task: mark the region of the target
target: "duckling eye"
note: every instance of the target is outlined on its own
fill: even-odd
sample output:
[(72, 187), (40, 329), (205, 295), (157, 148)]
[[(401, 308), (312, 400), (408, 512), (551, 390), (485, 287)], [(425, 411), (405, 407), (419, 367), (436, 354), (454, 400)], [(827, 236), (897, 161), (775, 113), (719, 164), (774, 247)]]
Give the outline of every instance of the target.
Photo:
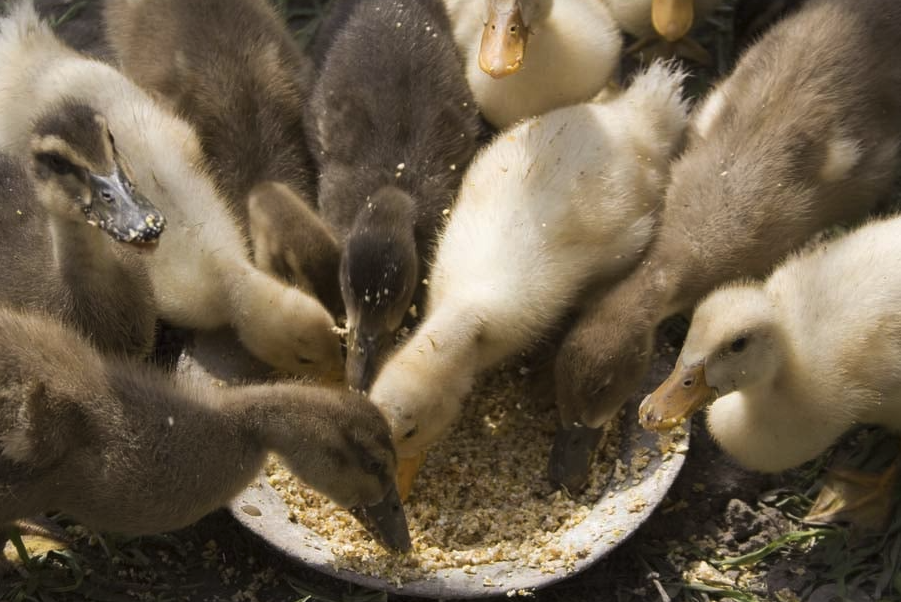
[(735, 353), (739, 353), (743, 351), (746, 347), (747, 343), (747, 337), (742, 336), (736, 339), (731, 343), (730, 347), (731, 351)]
[(378, 460), (371, 460), (367, 465), (366, 469), (369, 474), (378, 474), (384, 471), (385, 466), (384, 463)]
[(409, 430), (403, 435), (403, 439), (408, 440), (415, 436), (417, 432), (417, 427), (414, 427)]
[(36, 159), (57, 175), (65, 175), (73, 173), (75, 168), (72, 163), (55, 153), (44, 153), (37, 155)]
[(515, 34), (517, 33), (518, 29), (516, 25), (512, 25), (510, 28), (510, 34), (516, 35)]
[(297, 363), (301, 365), (308, 365), (314, 363), (314, 361), (310, 359), (298, 355), (295, 359), (296, 359)]

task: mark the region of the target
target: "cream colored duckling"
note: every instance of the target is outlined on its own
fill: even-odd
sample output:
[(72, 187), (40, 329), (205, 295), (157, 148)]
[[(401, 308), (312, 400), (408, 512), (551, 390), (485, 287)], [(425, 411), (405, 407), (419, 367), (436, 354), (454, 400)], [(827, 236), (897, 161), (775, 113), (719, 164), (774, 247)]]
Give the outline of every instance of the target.
[(385, 366), (369, 396), (388, 418), (400, 457), (413, 459), (450, 428), (478, 372), (531, 345), (561, 318), (590, 280), (616, 277), (635, 264), (652, 237), (661, 196), (667, 179), (669, 161), (679, 146), (687, 117), (680, 86), (684, 75), (656, 62), (617, 98), (604, 103), (588, 103), (560, 109), (524, 123), (502, 135), (478, 155), (465, 176), (460, 194), (439, 241), (429, 284), (426, 320)]
[(763, 283), (732, 284), (713, 293), (699, 304), (673, 374), (641, 406), (640, 417), (644, 428), (661, 429), (670, 428), (712, 401), (707, 414), (708, 428), (719, 444), (745, 467), (766, 472), (782, 471), (817, 457), (853, 425), (865, 423), (901, 430), (901, 321), (898, 314), (901, 296), (901, 216), (872, 223), (810, 252), (789, 258)]
[(104, 118), (86, 105), (65, 100), (42, 115), (32, 126), (28, 155), (22, 162), (0, 152), (0, 299), (12, 306), (47, 312), (76, 328), (102, 351), (142, 355), (148, 353), (154, 341), (156, 314), (149, 277), (141, 258), (126, 246), (153, 247), (165, 227), (164, 217), (133, 187), (129, 169), (118, 153)]
[(499, 129), (525, 118), (542, 114), (552, 109), (588, 100), (598, 93), (614, 74), (619, 63), (622, 42), (618, 28), (605, 4), (596, 0), (445, 0), (454, 28), (455, 39), (464, 57), (467, 77), (474, 96), (486, 120)]
[(898, 167), (898, 148), (901, 137), (901, 96), (893, 92), (901, 86), (901, 55), (893, 41), (901, 34), (901, 4), (888, 0), (859, 3), (852, 0), (811, 0), (798, 12), (775, 26), (742, 57), (732, 75), (716, 86), (694, 112), (687, 148), (673, 165), (658, 236), (639, 267), (608, 293), (587, 305), (561, 346), (556, 359), (555, 380), (563, 430), (555, 443), (551, 463), (553, 479), (573, 491), (585, 483), (592, 447), (580, 444), (589, 440), (583, 429), (596, 429), (612, 418), (638, 390), (653, 357), (655, 329), (665, 317), (690, 310), (704, 295), (725, 282), (743, 277), (760, 277), (815, 233), (830, 225), (862, 219), (889, 193)]
[(332, 318), (316, 299), (267, 275), (251, 264), (242, 234), (224, 199), (204, 172), (202, 151), (192, 128), (158, 105), (145, 93), (111, 66), (85, 57), (60, 43), (45, 22), (40, 21), (28, 1), (14, 6), (9, 16), (0, 22), (0, 79), (5, 83), (0, 92), (0, 147), (13, 152), (26, 152), (29, 144), (29, 125), (35, 117), (65, 97), (87, 103), (105, 116), (118, 148), (132, 165), (136, 186), (163, 212), (170, 225), (156, 251), (145, 257), (160, 315), (171, 323), (189, 328), (210, 329), (231, 324), (241, 340), (254, 355), (279, 369), (300, 374), (338, 372), (341, 366), (340, 346)]
[(314, 82), (312, 62), (298, 47), (269, 0), (144, 0), (106, 0), (104, 18), (108, 37), (124, 73), (146, 89), (167, 99), (178, 113), (195, 127), (213, 176), (251, 240), (257, 266), (315, 293), (334, 313), (342, 310), (338, 277), (339, 248), (335, 237), (316, 212), (316, 180), (304, 130), (304, 109)]
[(292, 383), (222, 388), (188, 381), (173, 381), (167, 374), (141, 363), (103, 357), (74, 332), (49, 317), (0, 308), (0, 440), (0, 525), (50, 510), (59, 510), (96, 529), (135, 535), (177, 530), (227, 503), (255, 478), (270, 451), (280, 455), (296, 476), (343, 507), (352, 509), (388, 547), (405, 550), (411, 547), (406, 522), (394, 483), (395, 457), (386, 422), (374, 406), (353, 393)]

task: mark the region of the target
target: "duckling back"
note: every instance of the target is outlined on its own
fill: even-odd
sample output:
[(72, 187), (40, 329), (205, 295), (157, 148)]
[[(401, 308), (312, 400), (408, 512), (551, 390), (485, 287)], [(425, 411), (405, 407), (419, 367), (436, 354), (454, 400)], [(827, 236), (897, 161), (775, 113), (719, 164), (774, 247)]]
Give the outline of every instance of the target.
[(205, 154), (210, 161), (214, 179), (220, 184), (242, 222), (246, 223), (246, 198), (253, 184), (269, 180), (280, 181), (307, 195), (308, 202), (314, 202), (315, 183), (304, 133), (303, 110), (314, 80), (311, 61), (301, 52), (268, 2), (253, 0), (203, 0), (184, 2), (177, 0), (145, 0), (137, 3), (124, 0), (106, 0), (105, 16), (107, 32), (124, 72), (140, 85), (168, 101), (177, 113), (188, 119), (196, 130)]
[(463, 173), (476, 148), (480, 128), (477, 109), (465, 81), (450, 33), (449, 21), (439, 0), (404, 4), (389, 0), (338, 0), (331, 16), (341, 23), (327, 53), (310, 105), (310, 140), (322, 173), (320, 184), (320, 205), (325, 216), (345, 237), (359, 209), (366, 205), (366, 197), (384, 185), (393, 185), (408, 191), (417, 200), (416, 236), (423, 248), (433, 239), (443, 210), (450, 206)]

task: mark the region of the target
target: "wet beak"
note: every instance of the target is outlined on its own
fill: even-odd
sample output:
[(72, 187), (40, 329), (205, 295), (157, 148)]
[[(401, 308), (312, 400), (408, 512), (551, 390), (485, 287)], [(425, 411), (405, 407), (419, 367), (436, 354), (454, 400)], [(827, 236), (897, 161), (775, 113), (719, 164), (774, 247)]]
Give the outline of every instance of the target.
[(84, 210), (89, 222), (107, 232), (115, 241), (138, 245), (146, 245), (155, 244), (165, 228), (166, 221), (160, 211), (145, 197), (136, 191), (118, 168), (112, 174), (104, 175), (89, 174), (92, 197), (90, 206)]
[(426, 452), (422, 452), (412, 457), (399, 459), (396, 480), (397, 486), (401, 500), (406, 501), (411, 493), (418, 472), (425, 460), (426, 456)]
[(579, 424), (558, 427), (551, 453), (548, 466), (548, 476), (553, 486), (565, 489), (569, 494), (574, 495), (581, 491), (587, 484), (589, 472), (597, 446), (603, 434), (603, 429), (587, 427)]
[(704, 370), (704, 363), (700, 362), (690, 367), (684, 367), (680, 360), (671, 375), (650, 395), (645, 398), (639, 409), (639, 420), (642, 427), (648, 430), (661, 431), (673, 428), (712, 401), (717, 397), (716, 390), (707, 385)]
[(502, 11), (498, 8), (497, 3), (490, 3), (488, 18), (483, 31), (479, 54), (479, 65), (482, 71), (497, 79), (511, 75), (520, 70), (523, 64), (528, 36), (528, 30), (523, 20), (520, 4), (517, 0), (511, 9)]
[(674, 42), (684, 37), (692, 27), (694, 15), (694, 0), (652, 0), (652, 22), (655, 29), (660, 36), (669, 42)]
[(404, 509), (396, 487), (392, 485), (385, 497), (378, 503), (368, 506), (359, 506), (350, 511), (373, 537), (384, 547), (392, 551), (406, 552), (410, 550), (412, 545)]
[(385, 333), (373, 336), (361, 335), (358, 330), (352, 328), (348, 334), (348, 343), (345, 370), (346, 379), (350, 387), (361, 392), (368, 391), (376, 375), (381, 357), (393, 345), (394, 339), (393, 333)]

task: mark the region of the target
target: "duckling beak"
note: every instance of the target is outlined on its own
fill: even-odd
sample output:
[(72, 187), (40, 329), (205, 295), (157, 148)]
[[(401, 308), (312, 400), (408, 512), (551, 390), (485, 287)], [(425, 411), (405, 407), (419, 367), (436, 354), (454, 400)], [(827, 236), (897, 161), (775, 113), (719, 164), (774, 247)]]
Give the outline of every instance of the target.
[(394, 334), (390, 332), (369, 335), (361, 333), (358, 329), (351, 327), (348, 333), (347, 355), (345, 367), (345, 374), (349, 386), (358, 391), (368, 391), (376, 375), (380, 359), (386, 351), (390, 349), (394, 342)]
[(399, 458), (396, 479), (397, 486), (401, 500), (406, 501), (411, 493), (418, 472), (425, 460), (426, 456), (425, 451), (408, 458)]
[(136, 191), (120, 169), (116, 168), (112, 174), (106, 175), (89, 174), (89, 178), (92, 196), (90, 205), (84, 209), (89, 223), (96, 225), (119, 242), (140, 245), (155, 244), (165, 227), (166, 220), (159, 210), (145, 197)]
[(490, 2), (488, 18), (483, 31), (479, 54), (479, 67), (496, 80), (513, 74), (520, 70), (523, 64), (528, 36), (528, 29), (523, 20), (520, 2), (517, 0), (513, 7), (505, 10), (500, 8), (497, 2)]
[(360, 506), (352, 509), (351, 512), (373, 537), (385, 548), (393, 551), (406, 552), (410, 550), (412, 545), (404, 509), (396, 487), (393, 484), (383, 499), (378, 503), (368, 506)]
[(652, 0), (652, 24), (659, 35), (669, 42), (674, 42), (684, 37), (692, 27), (694, 15), (694, 0)]
[(703, 361), (686, 368), (680, 360), (671, 374), (655, 391), (644, 399), (639, 409), (639, 420), (642, 427), (648, 430), (660, 431), (672, 429), (709, 403), (717, 398), (716, 390), (707, 385)]
[(548, 465), (548, 478), (555, 487), (565, 489), (567, 493), (574, 495), (581, 491), (586, 485), (588, 481), (589, 470), (592, 464), (597, 446), (603, 434), (603, 428), (592, 428), (577, 423), (569, 426), (561, 425), (557, 430)]

